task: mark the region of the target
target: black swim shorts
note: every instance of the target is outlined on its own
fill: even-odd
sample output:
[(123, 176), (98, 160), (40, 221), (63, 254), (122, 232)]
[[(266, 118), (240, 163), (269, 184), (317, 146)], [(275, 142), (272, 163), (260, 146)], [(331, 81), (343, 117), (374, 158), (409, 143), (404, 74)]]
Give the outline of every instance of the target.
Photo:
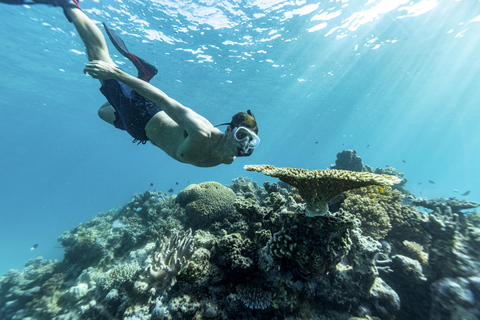
[(143, 97), (131, 88), (123, 83), (116, 80), (104, 80), (100, 89), (100, 90), (114, 108), (116, 110), (115, 115), (114, 126), (119, 129), (127, 131), (134, 139), (134, 143), (138, 141), (144, 143), (149, 140), (146, 135), (145, 127), (148, 122), (154, 115), (163, 109), (151, 101)]

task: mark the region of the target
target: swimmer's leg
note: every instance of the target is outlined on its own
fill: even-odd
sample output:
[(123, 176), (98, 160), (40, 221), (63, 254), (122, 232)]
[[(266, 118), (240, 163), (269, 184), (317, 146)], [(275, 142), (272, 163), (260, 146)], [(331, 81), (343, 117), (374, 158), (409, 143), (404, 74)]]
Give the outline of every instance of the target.
[(0, 0), (0, 3), (19, 5), (26, 5), (43, 4), (62, 7), (65, 15), (69, 21), (73, 23), (84, 43), (89, 61), (94, 60), (101, 60), (108, 63), (114, 64), (110, 57), (105, 39), (101, 31), (85, 14), (80, 8), (77, 0)]
[(101, 106), (98, 111), (98, 114), (101, 119), (113, 125), (115, 123), (113, 123), (115, 119), (115, 110), (109, 102), (107, 102)]
[(115, 65), (109, 54), (109, 53), (105, 38), (100, 30), (85, 14), (85, 13), (78, 8), (68, 7), (63, 9), (67, 17), (69, 17), (73, 23), (85, 46), (88, 60), (90, 61), (95, 60), (100, 60)]

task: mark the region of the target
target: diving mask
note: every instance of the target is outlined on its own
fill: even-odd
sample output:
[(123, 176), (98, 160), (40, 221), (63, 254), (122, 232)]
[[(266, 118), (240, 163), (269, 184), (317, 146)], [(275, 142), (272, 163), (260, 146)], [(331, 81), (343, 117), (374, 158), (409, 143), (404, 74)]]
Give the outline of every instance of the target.
[(238, 127), (234, 128), (233, 133), (235, 139), (243, 144), (243, 149), (246, 154), (250, 149), (253, 153), (253, 150), (259, 145), (260, 141), (260, 138), (251, 130), (243, 126)]

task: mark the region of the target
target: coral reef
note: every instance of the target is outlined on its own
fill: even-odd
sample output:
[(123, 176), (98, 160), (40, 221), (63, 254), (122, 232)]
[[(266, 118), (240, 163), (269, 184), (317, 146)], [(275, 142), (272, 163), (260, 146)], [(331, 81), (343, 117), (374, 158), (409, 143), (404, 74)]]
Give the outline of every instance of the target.
[(306, 214), (309, 216), (325, 215), (328, 211), (328, 202), (341, 193), (348, 190), (370, 185), (392, 185), (401, 181), (394, 176), (384, 175), (378, 175), (365, 172), (356, 172), (341, 170), (330, 169), (310, 171), (305, 169), (285, 168), (279, 168), (269, 165), (248, 165), (243, 168), (249, 171), (254, 171), (261, 172), (269, 176), (276, 177), (285, 182), (297, 188), (300, 194), (307, 204)]
[[(101, 214), (58, 237), (65, 250), (63, 261), (50, 261), (40, 258), (29, 260), (22, 271), (12, 270), (0, 277), (0, 319), (125, 319), (129, 320), (218, 319), (371, 319), (429, 319), (480, 319), (480, 213), (468, 211), (476, 205), (452, 199), (416, 199), (406, 203), (407, 194), (387, 186), (352, 184), (361, 188), (342, 192), (330, 201), (330, 211), (315, 217), (306, 216), (308, 205), (307, 188), (295, 188), (283, 182), (258, 184), (249, 178), (239, 177), (229, 187), (212, 182), (189, 186), (176, 196), (154, 191), (135, 195), (121, 208)], [(377, 171), (391, 174), (386, 181), (399, 181), (400, 175), (393, 167)], [(338, 170), (311, 174), (331, 180)], [(358, 165), (361, 161), (355, 152), (348, 151), (349, 159)], [(366, 172), (344, 173), (355, 181)], [(291, 170), (297, 175), (307, 175), (302, 169)]]

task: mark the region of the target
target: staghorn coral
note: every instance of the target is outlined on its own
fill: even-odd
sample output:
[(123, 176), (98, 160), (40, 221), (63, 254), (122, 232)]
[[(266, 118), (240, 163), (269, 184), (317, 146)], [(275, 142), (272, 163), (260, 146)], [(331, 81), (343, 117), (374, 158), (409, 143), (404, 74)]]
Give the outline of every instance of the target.
[(480, 287), (480, 277), (476, 277), (464, 278), (460, 277), (452, 278), (444, 278), (432, 284), (431, 288), (432, 302), (431, 319), (439, 320), (462, 319), (471, 320), (480, 318), (480, 297), (478, 294)]
[(391, 185), (401, 181), (398, 177), (386, 175), (380, 175), (364, 172), (356, 172), (341, 170), (330, 169), (310, 171), (305, 169), (285, 168), (278, 168), (271, 165), (246, 165), (244, 168), (248, 171), (254, 171), (261, 172), (269, 176), (276, 177), (285, 182), (297, 188), (301, 196), (307, 202), (306, 215), (311, 217), (325, 215), (328, 211), (328, 202), (341, 193), (348, 190), (370, 185)]
[(190, 228), (187, 232), (173, 234), (170, 238), (164, 237), (162, 243), (153, 256), (153, 262), (145, 268), (145, 276), (141, 276), (141, 279), (147, 279), (152, 287), (153, 286), (165, 290), (176, 283), (176, 277), (182, 270), (195, 251), (195, 239), (192, 235), (192, 231)]

